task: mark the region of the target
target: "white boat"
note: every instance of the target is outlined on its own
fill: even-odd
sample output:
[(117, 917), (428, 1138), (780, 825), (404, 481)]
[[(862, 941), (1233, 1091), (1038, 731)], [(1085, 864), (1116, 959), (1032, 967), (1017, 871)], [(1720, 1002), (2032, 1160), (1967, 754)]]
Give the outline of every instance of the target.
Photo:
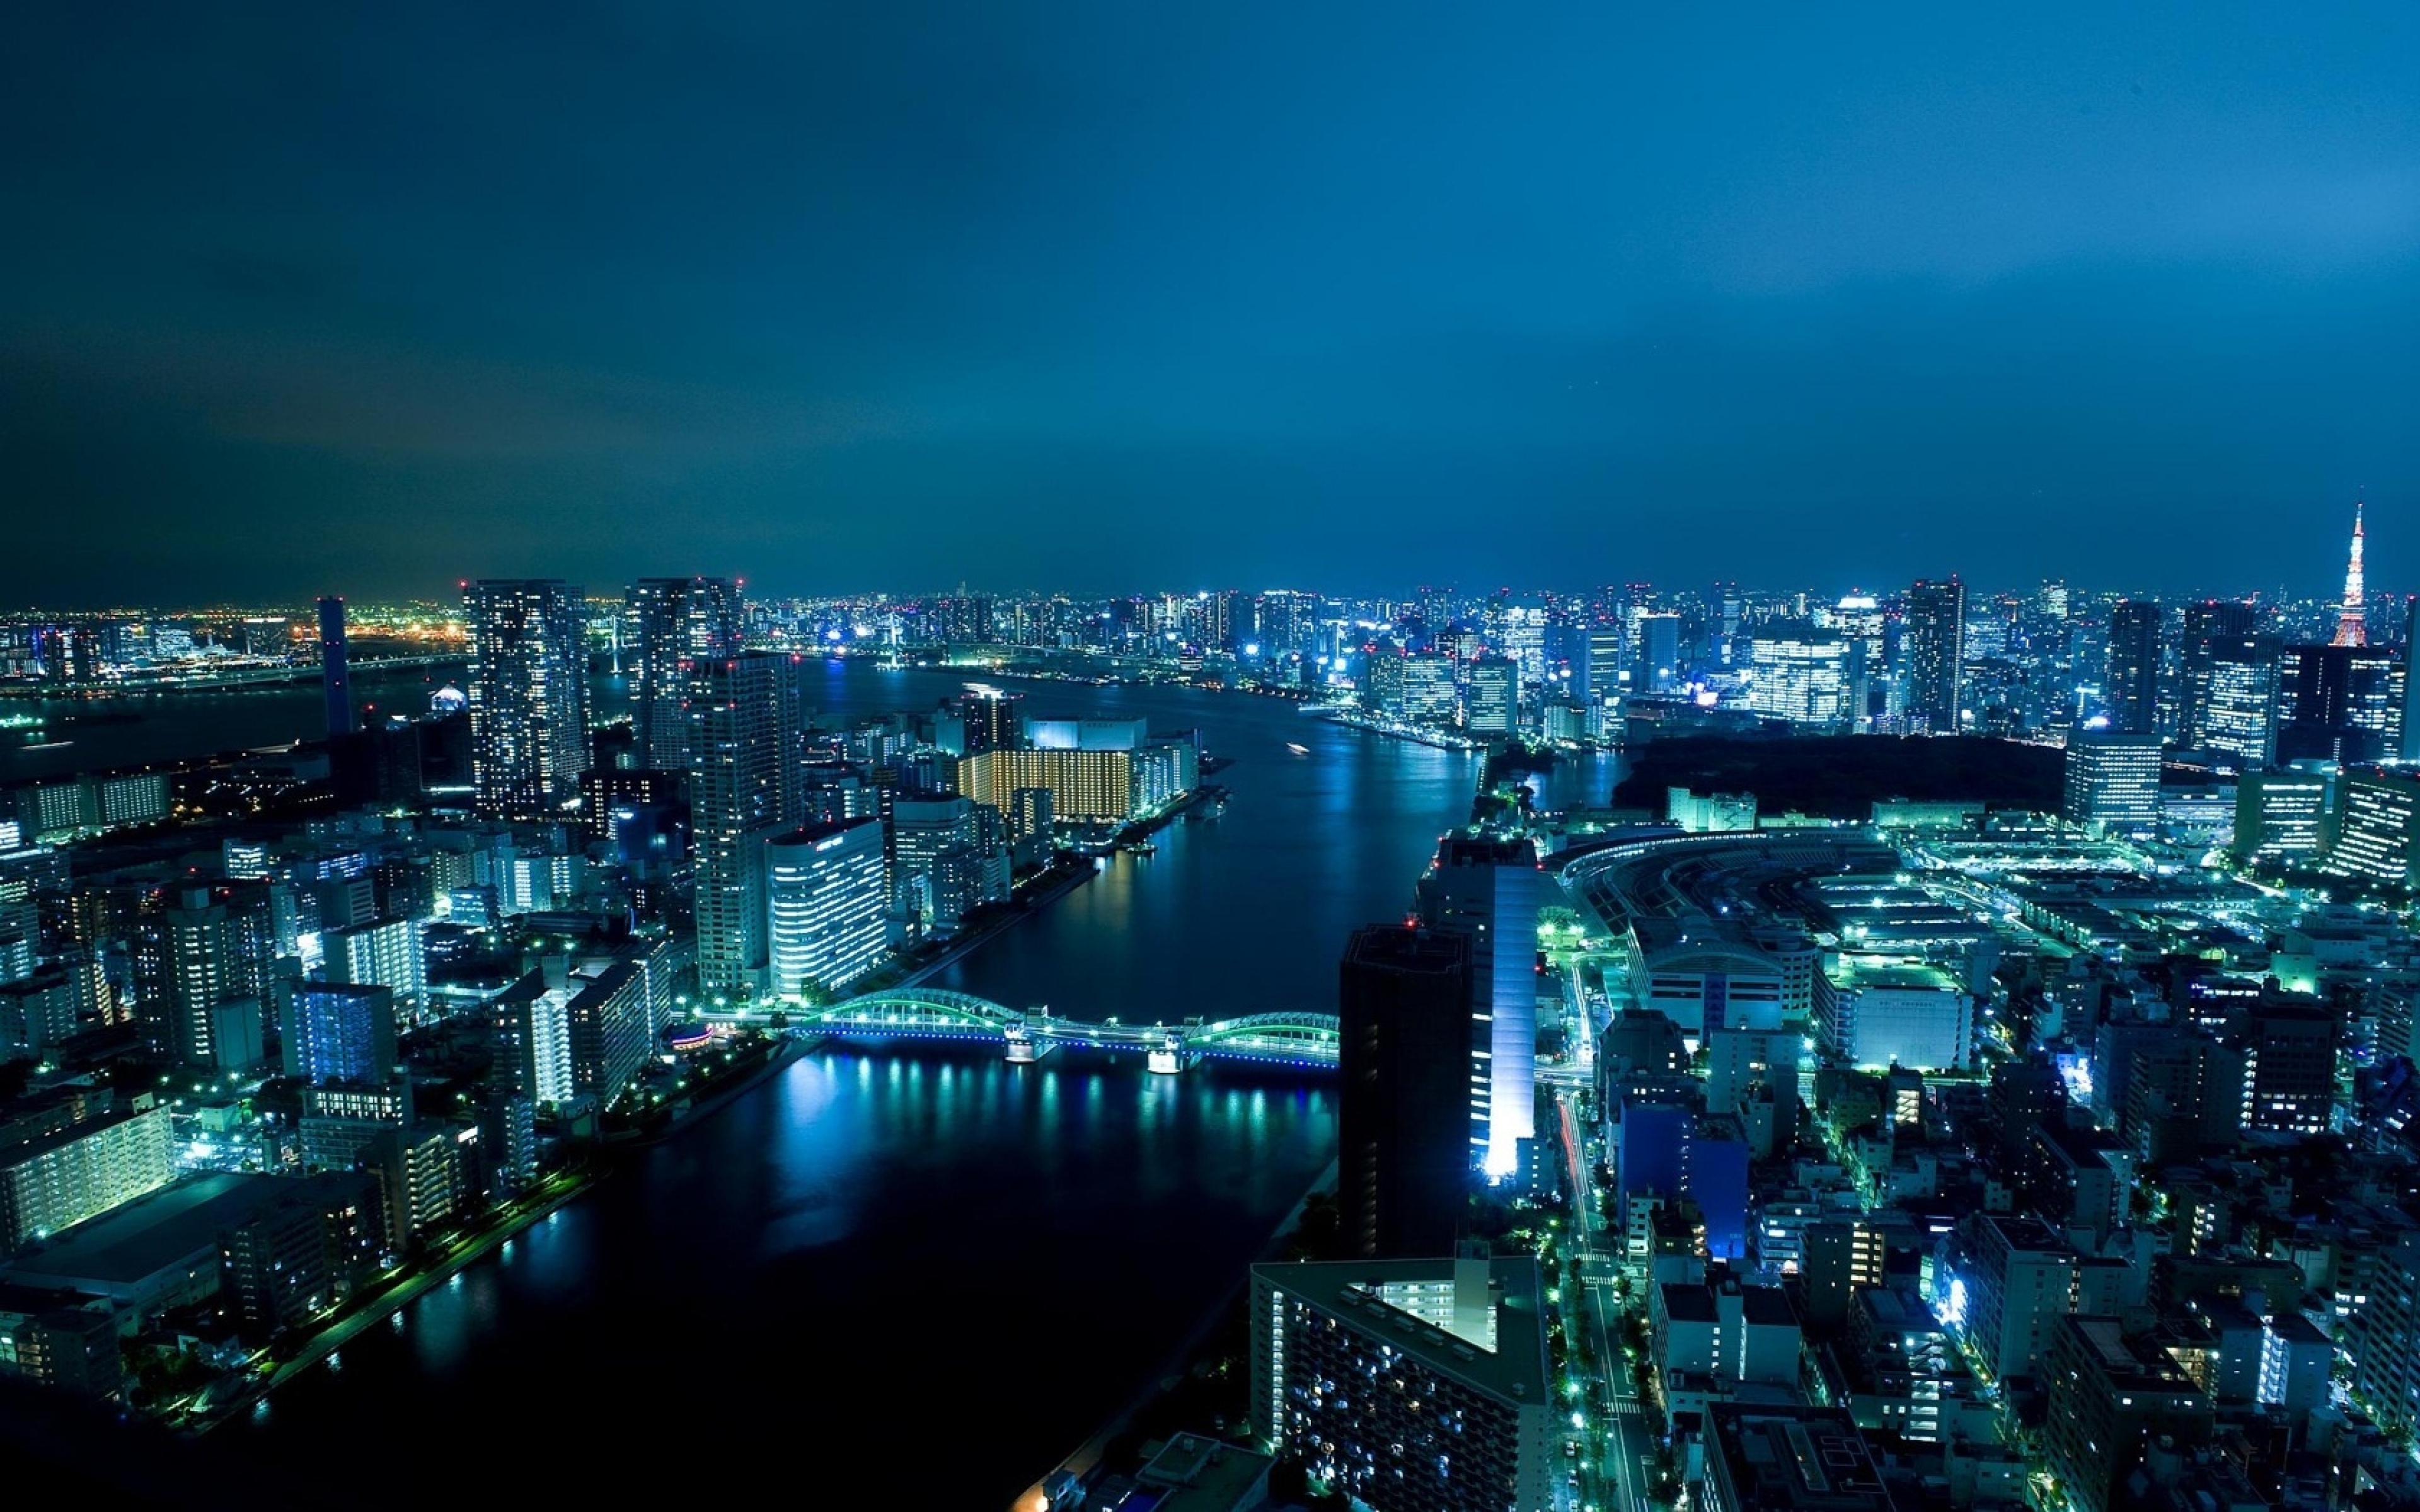
[(1310, 754), (1307, 747), (1296, 743), (1286, 742), (1287, 748), (1293, 753), (1299, 756), (1304, 756)]

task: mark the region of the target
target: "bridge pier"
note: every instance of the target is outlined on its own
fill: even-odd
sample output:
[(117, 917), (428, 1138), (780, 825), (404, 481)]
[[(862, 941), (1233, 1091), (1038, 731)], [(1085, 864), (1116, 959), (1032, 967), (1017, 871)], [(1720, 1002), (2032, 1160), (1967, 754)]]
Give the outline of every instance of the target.
[(1147, 1068), (1150, 1072), (1161, 1074), (1178, 1074), (1199, 1062), (1199, 1055), (1188, 1051), (1183, 1035), (1171, 1033), (1164, 1037), (1159, 1044), (1150, 1047), (1147, 1053)]
[(1030, 1028), (1016, 1026), (1005, 1031), (1006, 1059), (1011, 1064), (1035, 1064), (1059, 1048), (1057, 1041), (1036, 1037)]

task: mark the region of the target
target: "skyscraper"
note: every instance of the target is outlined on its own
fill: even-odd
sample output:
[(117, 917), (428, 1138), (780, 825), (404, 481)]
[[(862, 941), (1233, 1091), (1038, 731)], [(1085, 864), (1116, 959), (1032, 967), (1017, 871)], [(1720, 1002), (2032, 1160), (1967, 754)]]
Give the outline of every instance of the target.
[(2291, 646), (2283, 653), (2277, 669), (2275, 748), (2277, 761), (2325, 760), (2352, 764), (2399, 754), (2402, 738), (2404, 665), (2386, 651), (2361, 645)]
[(1511, 1173), (1518, 1165), (1518, 1143), (1534, 1134), (1537, 927), (1546, 884), (1531, 841), (1457, 838), (1444, 841), (1434, 867), (1418, 884), (1422, 919), (1432, 929), (1466, 935), (1471, 943), (1471, 1141), (1475, 1159), (1491, 1176)]
[(1430, 1257), (1452, 1255), (1469, 1172), (1470, 1105), (1480, 1082), (1471, 1056), (1472, 955), (1467, 935), (1394, 926), (1372, 926), (1355, 933), (1340, 967), (1340, 1210), (1344, 1248), (1350, 1256), (1367, 1258)]
[(1907, 591), (1904, 612), (1904, 654), (1909, 680), (1907, 715), (1931, 733), (1947, 734), (1959, 733), (1963, 672), (1964, 591), (1962, 580), (1954, 577), (1943, 582), (1918, 580)]
[(1821, 729), (1837, 728), (1849, 713), (1849, 643), (1838, 630), (1818, 629), (1805, 621), (1770, 621), (1757, 626), (1748, 657), (1750, 671), (1749, 706), (1759, 714), (1787, 720), (1793, 725)]
[(631, 641), (639, 661), (635, 668), (633, 718), (635, 765), (643, 768), (683, 771), (689, 765), (688, 725), (683, 707), (693, 668), (733, 656), (740, 649), (739, 588), (731, 579), (702, 577), (641, 579), (628, 588), (626, 597)]
[(1468, 672), (1468, 694), (1465, 726), (1475, 735), (1512, 735), (1517, 728), (1518, 692), (1518, 664), (1507, 656), (1481, 656), (1471, 664)]
[(2157, 827), (2160, 813), (2159, 784), (2162, 758), (2162, 744), (2156, 735), (2078, 733), (2070, 737), (2065, 759), (2064, 819), (2072, 824), (2118, 834), (2146, 833)]
[(578, 806), (578, 778), (588, 763), (588, 706), (582, 590), (560, 579), (490, 579), (473, 583), (465, 594), (465, 608), (473, 640), (473, 678), (469, 697), (476, 807), (483, 815), (521, 818), (550, 817)]
[(816, 824), (767, 843), (770, 989), (777, 997), (797, 995), (808, 981), (831, 989), (843, 988), (879, 964), (886, 954), (888, 903), (880, 820), (870, 816)]
[(2158, 731), (2158, 678), (2160, 663), (2160, 606), (2152, 600), (2128, 600), (2118, 605), (2112, 612), (2107, 649), (2108, 670), (2106, 694), (2112, 729), (2122, 734), (2151, 734)]
[(2180, 715), (2178, 728), (2180, 743), (2190, 749), (2204, 749), (2211, 743), (2211, 713), (2222, 660), (2241, 662), (2258, 631), (2257, 613), (2251, 604), (2232, 600), (2208, 600), (2188, 604), (2184, 609), (2180, 658)]
[(698, 668), (687, 706), (691, 814), (695, 854), (694, 906), (700, 990), (710, 995), (742, 995), (762, 990), (767, 963), (763, 843), (768, 837), (798, 825), (803, 810), (803, 754), (796, 662), (787, 654), (742, 653)]
[(317, 599), (324, 684), (326, 733), (332, 738), (350, 733), (358, 727), (349, 683), (345, 599), (332, 595)]

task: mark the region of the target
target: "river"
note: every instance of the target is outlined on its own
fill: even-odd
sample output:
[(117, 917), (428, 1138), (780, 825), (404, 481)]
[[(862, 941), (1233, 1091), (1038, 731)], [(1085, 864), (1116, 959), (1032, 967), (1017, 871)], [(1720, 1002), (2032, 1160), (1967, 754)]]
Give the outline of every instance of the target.
[[(643, 1160), (280, 1392), (218, 1440), (395, 1504), (533, 1492), (573, 1504), (673, 1483), (720, 1497), (736, 1474), (799, 1504), (996, 1510), (1143, 1388), (1334, 1154), (1335, 1098), (1327, 1078), (1205, 1065), (1176, 1078), (1149, 1076), (1138, 1059), (1065, 1052), (1035, 1069), (921, 1045), (913, 1051), (817, 1053)], [(1332, 1006), (1339, 950), (1353, 926), (1401, 916), (1439, 834), (1466, 816), (1476, 758), (1335, 727), (1277, 701), (1182, 689), (1020, 684), (1032, 712), (1140, 713), (1160, 731), (1201, 728), (1234, 796), (1224, 816), (1171, 825), (1153, 856), (1123, 856), (1076, 893), (954, 964), (938, 982), (1016, 1006), (1132, 1021)], [(961, 678), (854, 662), (811, 669), (809, 698), (827, 723), (937, 703)]]

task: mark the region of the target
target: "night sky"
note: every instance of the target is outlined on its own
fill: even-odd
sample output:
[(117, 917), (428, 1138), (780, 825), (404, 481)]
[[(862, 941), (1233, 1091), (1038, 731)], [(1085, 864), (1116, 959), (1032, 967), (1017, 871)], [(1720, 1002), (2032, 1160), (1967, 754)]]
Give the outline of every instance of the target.
[(22, 7), (0, 34), (0, 604), (437, 594), (465, 575), (563, 574), (609, 590), (638, 572), (736, 572), (768, 592), (991, 588), (1574, 586), (1625, 579), (1840, 589), (1955, 570), (1993, 586), (2050, 576), (2149, 590), (2332, 587), (2356, 489), (2370, 498), (2373, 579), (2420, 581), (2420, 9), (2386, 5), (1964, 8), (1105, 4), (250, 7), (186, 4)]

